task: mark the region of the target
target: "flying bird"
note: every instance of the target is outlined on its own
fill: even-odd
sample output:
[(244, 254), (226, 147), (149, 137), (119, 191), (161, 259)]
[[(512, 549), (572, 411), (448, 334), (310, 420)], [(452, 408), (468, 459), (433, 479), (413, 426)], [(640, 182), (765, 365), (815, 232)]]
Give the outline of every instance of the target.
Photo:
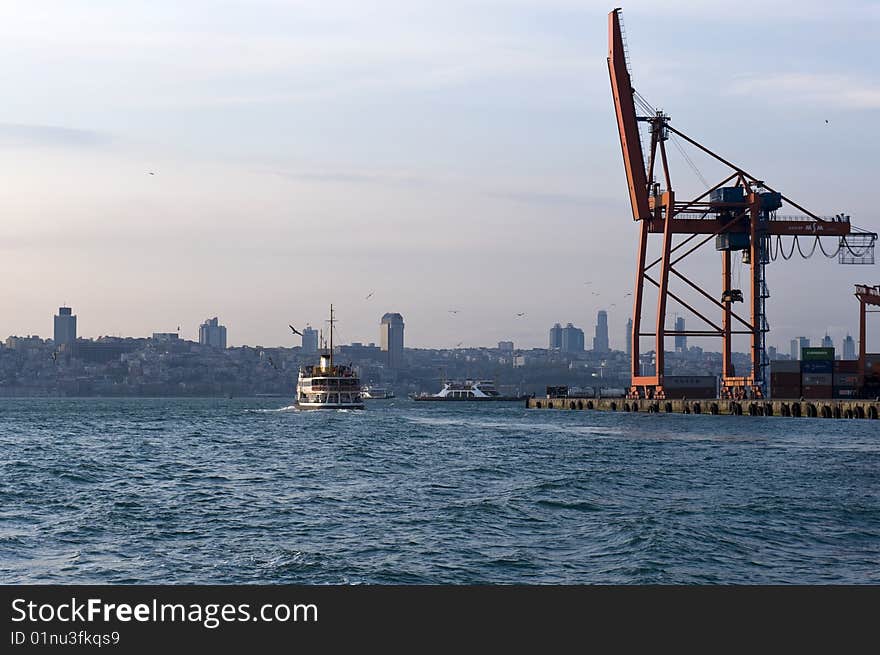
[(516, 313), (517, 318), (518, 317), (521, 317), (525, 315), (525, 312), (518, 312), (520, 313)]
[(826, 118), (825, 120), (825, 123), (828, 124), (829, 124), (829, 122)]
[(300, 332), (291, 325), (289, 325), (290, 330), (291, 329), (293, 333), (299, 335), (299, 336), (303, 336), (301, 332)]
[(371, 291), (365, 298), (365, 300), (369, 300), (374, 294), (375, 293)]
[(447, 311), (452, 314), (456, 314), (459, 313), (460, 310), (451, 310), (453, 309)]
[(461, 346), (463, 343), (464, 342), (460, 342), (458, 343), (457, 343), (455, 347), (457, 348)]
[(625, 294), (624, 293), (624, 297), (631, 296), (632, 294), (633, 293), (629, 292)]
[(154, 176), (156, 172), (150, 171), (149, 170), (148, 175)]

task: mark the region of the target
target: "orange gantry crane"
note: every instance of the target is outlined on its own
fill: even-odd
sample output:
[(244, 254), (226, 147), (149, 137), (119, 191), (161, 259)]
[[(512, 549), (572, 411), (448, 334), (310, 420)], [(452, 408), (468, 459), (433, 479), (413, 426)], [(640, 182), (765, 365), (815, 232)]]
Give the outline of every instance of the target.
[(866, 374), (866, 336), (866, 315), (868, 311), (880, 311), (880, 310), (867, 310), (867, 305), (880, 306), (880, 285), (871, 286), (864, 284), (856, 284), (854, 294), (859, 301), (860, 305), (859, 344), (859, 377), (864, 382)]
[[(852, 227), (848, 216), (820, 217), (670, 125), (669, 116), (653, 108), (633, 87), (620, 8), (609, 13), (609, 71), (633, 217), (640, 225), (632, 325), (631, 397), (664, 398), (664, 345), (667, 335), (714, 336), (722, 337), (722, 397), (764, 397), (767, 360), (765, 347), (767, 286), (765, 279), (765, 265), (779, 257), (790, 259), (796, 247), (801, 256), (810, 257), (818, 246), (822, 253), (848, 264), (873, 263), (876, 234)], [(666, 146), (669, 137), (677, 137), (722, 164), (730, 173), (714, 186), (707, 183), (679, 143), (673, 142), (708, 188), (698, 196), (678, 201), (674, 192)], [(682, 272), (680, 263), (712, 239), (721, 255), (722, 293), (718, 299)], [(701, 321), (703, 329), (682, 331), (666, 328), (667, 301), (672, 299)], [(749, 335), (751, 371), (737, 376), (732, 363), (732, 335)], [(742, 250), (742, 262), (750, 267), (748, 296), (732, 285), (732, 254)], [(698, 294), (720, 317), (709, 317), (707, 311), (699, 311), (670, 288), (673, 278)], [(642, 315), (646, 283), (658, 288), (654, 331), (645, 331)], [(654, 373), (642, 374), (639, 338), (654, 337)], [(648, 242), (651, 234), (663, 237), (659, 257), (648, 261)], [(651, 140), (645, 160), (638, 124), (646, 123)], [(822, 237), (837, 238), (837, 249), (829, 253), (822, 245)], [(781, 216), (777, 211), (786, 204), (804, 214), (797, 216)], [(748, 316), (733, 309), (736, 302), (748, 303)], [(791, 248), (786, 256), (783, 237), (791, 237)], [(812, 242), (812, 249), (805, 255), (800, 242)], [(662, 182), (654, 179), (662, 167)]]

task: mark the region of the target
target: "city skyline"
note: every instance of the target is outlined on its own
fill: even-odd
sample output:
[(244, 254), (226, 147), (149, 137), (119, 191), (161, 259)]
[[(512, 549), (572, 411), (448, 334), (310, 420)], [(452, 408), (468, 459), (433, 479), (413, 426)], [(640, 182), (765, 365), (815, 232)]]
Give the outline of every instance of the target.
[[(0, 34), (15, 56), (0, 62), (0, 71), (14, 92), (0, 114), (3, 242), (0, 332), (50, 334), (45, 305), (71, 304), (81, 316), (77, 331), (85, 337), (194, 330), (206, 316), (220, 315), (231, 326), (230, 343), (293, 343), (287, 325), (320, 324), (330, 301), (340, 308), (339, 334), (346, 341), (375, 341), (375, 318), (390, 307), (407, 317), (408, 343), (418, 347), (490, 344), (509, 339), (524, 347), (540, 347), (557, 316), (587, 327), (601, 308), (609, 312), (610, 347), (624, 349), (622, 335), (630, 308), (637, 231), (630, 215), (607, 74), (607, 3), (523, 0), (508, 4), (486, 1), (438, 3), (388, 1), (363, 4), (338, 0), (321, 3), (233, 2), (214, 12), (200, 0), (184, 4), (158, 0), (148, 6), (123, 1), (103, 5), (74, 1), (43, 12), (38, 3), (8, 2), (0, 11)], [(722, 2), (627, 3), (635, 86), (674, 122), (821, 215), (846, 211), (857, 225), (877, 231), (871, 176), (874, 154), (862, 130), (880, 111), (880, 80), (871, 60), (880, 14), (873, 4), (747, 3), (734, 13)], [(768, 343), (781, 348), (803, 333), (840, 340), (858, 330), (853, 284), (877, 281), (876, 267), (846, 267), (817, 260), (771, 263)], [(337, 273), (317, 278), (308, 272), (325, 261), (328, 251), (336, 254)], [(717, 261), (696, 264), (716, 294)], [(719, 348), (712, 340), (688, 339), (708, 351)], [(744, 29), (760, 47), (737, 44)], [(682, 175), (682, 194), (700, 186)], [(693, 158), (708, 177), (712, 168)]]
[[(511, 340), (501, 340), (493, 347), (503, 351), (556, 350), (567, 353), (590, 352), (601, 353), (615, 351), (630, 353), (629, 331), (632, 321), (627, 319), (622, 346), (609, 340), (607, 322), (608, 312), (599, 310), (593, 328), (602, 346), (596, 350), (597, 337), (592, 339), (592, 347), (588, 348), (584, 331), (568, 322), (564, 328), (558, 321), (550, 329), (549, 346), (522, 346)], [(412, 348), (449, 350), (474, 348), (481, 349), (493, 349), (492, 345), (458, 343), (451, 347), (438, 345), (406, 346), (403, 339), (404, 319), (400, 313), (385, 312), (379, 322), (379, 335), (376, 341), (366, 338), (354, 338), (347, 342), (336, 340), (339, 345), (368, 345), (372, 347), (378, 344), (391, 368), (396, 368), (402, 361), (402, 353), (405, 348)], [(53, 342), (57, 345), (71, 344), (78, 340), (92, 341), (103, 338), (144, 339), (146, 335), (103, 334), (84, 336), (77, 331), (77, 316), (69, 306), (61, 306), (53, 318), (54, 329), (51, 337), (44, 337), (35, 331), (6, 335), (0, 343), (9, 339), (27, 339), (36, 338)], [(296, 343), (281, 343), (227, 344), (227, 329), (216, 316), (204, 320), (198, 325), (195, 338), (187, 339), (185, 330), (179, 325), (176, 331), (150, 333), (152, 340), (180, 339), (223, 349), (239, 347), (291, 348)], [(819, 340), (823, 346), (833, 347), (840, 358), (853, 359), (858, 347), (858, 340), (848, 333), (837, 341), (826, 332)], [(291, 338), (293, 342), (299, 341), (303, 353), (316, 354), (319, 348), (319, 331), (307, 323), (302, 332)], [(780, 348), (768, 342), (770, 360), (778, 352), (791, 359), (799, 359), (800, 348), (811, 346), (811, 337), (798, 336), (786, 347)], [(688, 350), (686, 338), (682, 344), (680, 337), (672, 337), (675, 346), (666, 352), (682, 352)], [(680, 317), (675, 319), (675, 330), (684, 329), (684, 319)], [(719, 352), (710, 348), (700, 348), (706, 352)], [(394, 344), (393, 353), (389, 354), (389, 343)]]

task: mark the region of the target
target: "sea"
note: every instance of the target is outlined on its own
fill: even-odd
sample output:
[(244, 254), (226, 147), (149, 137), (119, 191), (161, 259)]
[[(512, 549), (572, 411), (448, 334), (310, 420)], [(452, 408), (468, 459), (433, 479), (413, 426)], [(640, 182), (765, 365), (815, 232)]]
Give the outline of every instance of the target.
[(365, 411), (297, 411), (284, 399), (0, 399), (0, 583), (255, 584), (880, 584), (880, 425), (877, 421), (528, 410), (520, 403), (422, 403), (403, 398), (369, 402)]

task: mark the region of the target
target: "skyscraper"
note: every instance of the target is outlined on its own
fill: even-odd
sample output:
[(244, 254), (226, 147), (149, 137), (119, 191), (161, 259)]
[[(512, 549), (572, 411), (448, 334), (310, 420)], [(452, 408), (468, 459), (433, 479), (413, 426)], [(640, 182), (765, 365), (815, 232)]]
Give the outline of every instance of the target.
[(593, 341), (593, 351), (599, 353), (607, 353), (609, 350), (608, 323), (607, 318), (607, 312), (604, 310), (599, 310), (597, 317), (597, 322), (595, 330), (595, 335)]
[[(675, 352), (687, 352), (687, 339), (686, 335), (678, 334), (674, 337)], [(685, 331), (685, 319), (682, 317), (677, 317), (675, 321), (675, 332), (681, 332)]]
[(627, 320), (626, 326), (625, 345), (626, 343), (625, 350), (627, 355), (631, 357), (632, 351), (632, 340), (633, 322), (631, 318)]
[(561, 324), (557, 323), (550, 329), (549, 336), (549, 350), (557, 349), (557, 350), (562, 348), (562, 329)]
[(565, 352), (583, 352), (585, 342), (583, 330), (572, 325), (572, 323), (568, 323), (565, 328), (562, 329), (561, 350)]
[(219, 324), (218, 316), (206, 320), (199, 328), (199, 344), (222, 349), (227, 348), (227, 334), (226, 327)]
[(855, 360), (856, 358), (855, 340), (853, 339), (851, 335), (847, 334), (847, 335), (843, 342), (843, 348), (842, 359), (847, 360)]
[(810, 347), (810, 339), (801, 336), (791, 340), (791, 360), (801, 360), (801, 349)]
[(387, 313), (383, 315), (380, 324), (380, 335), (381, 351), (386, 353), (386, 362), (388, 367), (393, 369), (400, 368), (403, 363), (404, 339), (404, 322), (401, 314), (397, 313)]
[(76, 325), (77, 319), (75, 315), (72, 315), (72, 309), (69, 307), (60, 307), (58, 315), (54, 316), (54, 342), (56, 346), (66, 345), (70, 346), (76, 343)]
[(833, 348), (834, 346), (832, 338), (827, 334), (823, 337), (822, 342), (822, 347), (825, 348)]
[(318, 340), (318, 331), (306, 325), (302, 332), (302, 354), (312, 355), (317, 354), (319, 345)]

